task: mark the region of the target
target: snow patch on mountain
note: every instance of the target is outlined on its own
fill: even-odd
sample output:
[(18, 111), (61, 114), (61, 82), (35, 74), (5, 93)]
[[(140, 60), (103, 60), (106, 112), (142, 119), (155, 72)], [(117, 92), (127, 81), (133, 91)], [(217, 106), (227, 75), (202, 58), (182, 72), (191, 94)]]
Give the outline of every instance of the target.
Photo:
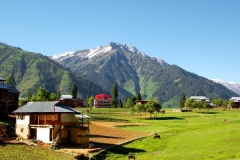
[(165, 62), (165, 61), (159, 58), (152, 57), (151, 59), (162, 65), (168, 64)]
[(85, 57), (89, 58), (90, 59), (95, 56), (103, 52), (107, 52), (111, 50), (111, 48), (104, 47), (100, 46), (96, 47), (92, 49), (89, 49), (89, 53), (87, 53)]
[[(141, 52), (138, 51), (138, 49), (132, 46), (126, 44), (122, 44), (113, 42), (110, 42), (108, 45), (104, 46), (100, 46), (90, 49), (86, 49), (74, 51), (66, 52), (61, 54), (49, 56), (52, 59), (57, 61), (61, 61), (68, 58), (75, 56), (79, 56), (78, 57), (90, 59), (94, 57), (103, 55), (107, 53), (111, 53), (115, 50), (119, 50), (130, 53), (135, 54), (140, 54), (144, 57), (148, 57), (145, 53)], [(162, 60), (163, 59), (152, 57), (150, 57), (151, 59), (160, 64), (163, 65), (168, 64)]]
[(235, 92), (236, 94), (237, 92), (240, 96), (240, 84), (239, 84), (235, 82), (227, 82), (220, 79), (212, 79), (212, 81), (223, 85), (229, 89)]
[(70, 57), (74, 56), (75, 51), (68, 51), (70, 52), (66, 52), (61, 54), (55, 55), (51, 55), (50, 58), (55, 59), (60, 59), (66, 57)]

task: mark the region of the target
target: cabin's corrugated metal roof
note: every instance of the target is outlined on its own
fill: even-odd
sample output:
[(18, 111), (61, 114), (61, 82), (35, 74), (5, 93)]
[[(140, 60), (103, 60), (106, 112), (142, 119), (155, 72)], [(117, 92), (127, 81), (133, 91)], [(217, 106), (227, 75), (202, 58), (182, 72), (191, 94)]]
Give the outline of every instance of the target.
[(29, 102), (25, 105), (19, 108), (12, 113), (54, 113), (52, 112), (59, 113), (67, 113), (78, 114), (82, 112), (80, 112), (62, 104), (58, 101), (53, 101), (49, 102)]
[(0, 89), (4, 89), (8, 90), (9, 93), (20, 93), (15, 87), (3, 84), (0, 84)]
[(73, 99), (73, 96), (71, 95), (63, 95), (62, 94), (61, 99)]
[(203, 100), (210, 99), (204, 96), (192, 96), (188, 99), (196, 99)]
[(240, 97), (232, 97), (228, 100), (231, 100), (235, 102), (240, 102)]

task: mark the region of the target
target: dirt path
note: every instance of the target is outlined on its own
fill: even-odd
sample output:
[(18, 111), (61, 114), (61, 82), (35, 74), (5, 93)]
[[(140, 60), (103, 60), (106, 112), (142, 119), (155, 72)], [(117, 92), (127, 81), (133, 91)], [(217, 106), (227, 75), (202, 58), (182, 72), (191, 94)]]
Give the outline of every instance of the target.
[[(118, 145), (144, 137), (149, 136), (152, 134), (149, 132), (142, 132), (130, 131), (122, 129), (116, 128), (116, 126), (123, 125), (145, 125), (147, 124), (139, 123), (126, 123), (106, 122), (97, 122), (95, 121), (90, 124), (90, 144), (94, 145), (93, 149), (87, 149), (89, 148), (84, 149), (76, 148), (63, 148), (58, 151), (62, 152), (61, 151), (78, 154), (89, 154), (93, 153), (95, 148), (107, 149), (112, 147), (116, 145)], [(97, 149), (96, 152), (98, 151)]]
[(115, 145), (123, 144), (123, 143), (137, 139), (143, 137), (149, 136), (151, 134), (148, 132), (141, 132), (131, 131), (117, 128), (114, 126), (123, 125), (144, 125), (146, 124), (134, 123), (125, 123), (107, 122), (95, 122), (90, 124), (90, 143), (96, 144), (100, 146), (102, 147), (100, 148), (107, 148), (111, 147)]

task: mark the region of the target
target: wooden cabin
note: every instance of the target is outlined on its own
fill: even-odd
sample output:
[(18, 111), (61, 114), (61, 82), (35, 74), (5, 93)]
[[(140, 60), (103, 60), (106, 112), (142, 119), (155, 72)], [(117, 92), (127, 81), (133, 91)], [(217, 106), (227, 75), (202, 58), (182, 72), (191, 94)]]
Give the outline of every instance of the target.
[(14, 111), (16, 115), (16, 133), (20, 138), (25, 139), (34, 139), (39, 140), (46, 143), (52, 143), (55, 141), (59, 144), (65, 144), (63, 143), (85, 145), (89, 143), (89, 121), (90, 117), (82, 114), (82, 113), (67, 106), (58, 101), (54, 101), (50, 102), (29, 102), (25, 105)]
[(228, 100), (233, 101), (233, 105), (229, 107), (232, 108), (240, 108), (240, 97), (232, 97)]
[(13, 86), (7, 85), (5, 83), (6, 80), (2, 78), (0, 78), (0, 119), (3, 120), (7, 120), (8, 118), (8, 114), (17, 109), (18, 107), (19, 96), (20, 92)]
[(59, 100), (61, 103), (69, 107), (73, 108), (85, 106), (83, 104), (83, 100), (79, 98), (73, 99), (73, 96), (71, 95), (62, 95)]

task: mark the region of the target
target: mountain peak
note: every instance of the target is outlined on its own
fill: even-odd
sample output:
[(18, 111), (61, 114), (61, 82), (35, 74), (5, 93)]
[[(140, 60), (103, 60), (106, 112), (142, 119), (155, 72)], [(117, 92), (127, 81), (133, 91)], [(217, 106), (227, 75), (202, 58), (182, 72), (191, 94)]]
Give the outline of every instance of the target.
[(141, 53), (134, 47), (129, 45), (123, 44), (112, 42), (111, 41), (109, 45), (106, 46), (110, 46), (113, 50), (119, 49), (120, 50), (129, 51), (133, 53)]
[[(104, 46), (99, 46), (89, 49), (83, 49), (74, 51), (66, 52), (61, 54), (49, 56), (50, 58), (55, 60), (58, 61), (70, 58), (71, 57), (77, 56), (83, 58), (92, 59), (93, 57), (102, 56), (107, 54), (111, 54), (117, 50), (130, 53), (131, 54), (139, 54), (144, 57), (148, 57), (145, 53), (143, 52), (138, 51), (138, 50), (136, 47), (125, 44), (122, 44), (114, 42), (110, 42), (110, 43)], [(162, 65), (166, 65), (167, 63), (163, 60), (159, 58), (151, 57), (148, 58), (150, 58), (155, 62), (160, 64)]]
[(105, 53), (110, 52), (114, 50), (120, 50), (131, 53), (140, 54), (138, 53), (145, 55), (143, 52), (139, 52), (135, 47), (125, 44), (115, 43), (116, 42), (111, 42), (105, 46), (99, 46), (89, 49), (79, 50), (75, 51), (67, 52), (61, 54), (49, 56), (50, 58), (55, 59), (63, 59), (74, 56), (79, 55), (77, 56), (84, 57), (90, 59), (96, 56), (102, 55), (103, 54), (107, 54)]

